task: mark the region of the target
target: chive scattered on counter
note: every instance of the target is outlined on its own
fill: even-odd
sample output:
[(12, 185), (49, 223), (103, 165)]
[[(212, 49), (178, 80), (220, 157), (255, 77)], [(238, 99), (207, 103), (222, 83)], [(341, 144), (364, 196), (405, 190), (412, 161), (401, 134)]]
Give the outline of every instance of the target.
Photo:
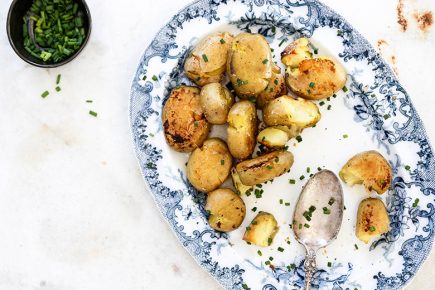
[[(84, 20), (81, 12), (78, 8), (78, 4), (73, 0), (34, 0), (28, 12), (28, 16), (24, 16), (23, 31), (23, 44), (26, 51), (36, 58), (43, 60), (44, 62), (57, 63), (65, 59), (78, 51), (85, 39), (86, 33), (84, 26)], [(30, 37), (29, 26), (34, 26), (34, 42)]]
[(86, 103), (92, 103), (94, 101), (90, 100), (86, 100)]
[(318, 104), (321, 106), (322, 106), (326, 103), (323, 101), (322, 101)]
[(279, 47), (281, 47), (284, 42), (287, 41), (287, 38), (284, 38), (284, 40), (283, 38), (279, 44)]
[(95, 112), (91, 110), (90, 109), (89, 114), (95, 117), (97, 117), (98, 114)]
[(257, 254), (260, 256), (262, 256), (262, 252), (259, 250), (258, 249)]
[(153, 81), (157, 81), (158, 79), (159, 78), (155, 75), (153, 75), (152, 78)]
[(61, 74), (58, 74), (56, 80), (56, 85), (59, 85), (60, 83), (61, 78)]
[(45, 98), (49, 95), (49, 91), (44, 91), (41, 95), (42, 98)]
[(62, 89), (58, 86), (55, 87), (56, 92), (60, 92), (61, 90)]
[(286, 202), (285, 205), (286, 206), (290, 206), (290, 202)]
[(358, 250), (359, 249), (357, 244), (354, 244), (355, 249)]
[(276, 249), (280, 252), (284, 252), (284, 248), (280, 247), (279, 247)]
[(347, 92), (348, 90), (349, 89), (345, 86), (342, 88), (343, 92)]
[(331, 197), (328, 202), (328, 206), (329, 204), (330, 206), (334, 204), (335, 200), (335, 198)]
[(345, 139), (348, 138), (348, 134), (343, 134), (343, 138)]
[(329, 261), (327, 264), (328, 267), (331, 267), (332, 265), (331, 261), (330, 263)]
[(251, 210), (254, 212), (258, 211), (257, 210), (257, 207), (253, 207)]
[(331, 213), (330, 209), (326, 208), (328, 207), (323, 207), (323, 212), (325, 215), (329, 215)]
[(405, 170), (409, 171), (411, 167), (408, 165), (407, 165), (403, 168), (405, 168)]
[(302, 138), (299, 134), (297, 137), (296, 135), (296, 141), (297, 139), (298, 143), (302, 142), (303, 139)]
[(283, 199), (280, 199), (279, 202), (281, 204), (283, 204)]
[(301, 175), (299, 179), (301, 180), (305, 179), (305, 176), (303, 175)]
[(413, 208), (417, 207), (419, 202), (419, 198), (416, 198), (412, 205)]
[(291, 184), (295, 184), (295, 180), (293, 179), (289, 179), (289, 183)]

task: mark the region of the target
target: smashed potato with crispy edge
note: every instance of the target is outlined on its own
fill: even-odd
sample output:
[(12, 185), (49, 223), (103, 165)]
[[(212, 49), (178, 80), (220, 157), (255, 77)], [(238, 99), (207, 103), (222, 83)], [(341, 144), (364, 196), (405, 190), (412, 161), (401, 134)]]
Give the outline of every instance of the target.
[(273, 242), (273, 240), (279, 229), (277, 222), (275, 218), (272, 214), (266, 212), (260, 211), (250, 224), (246, 229), (245, 234), (244, 232), (243, 240), (247, 242), (258, 246), (265, 247), (270, 246)]
[(389, 231), (389, 226), (390, 222), (388, 214), (384, 204), (380, 199), (374, 198), (369, 198), (362, 200), (359, 206), (357, 216), (356, 230), (356, 234), (357, 238), (367, 244), (370, 239), (377, 237)]

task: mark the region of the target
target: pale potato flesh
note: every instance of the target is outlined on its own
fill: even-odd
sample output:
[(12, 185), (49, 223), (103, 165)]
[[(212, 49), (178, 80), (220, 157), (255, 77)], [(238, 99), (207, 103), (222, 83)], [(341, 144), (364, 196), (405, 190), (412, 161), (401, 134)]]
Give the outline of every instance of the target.
[(243, 97), (247, 97), (256, 96), (263, 91), (264, 91), (269, 82), (269, 80), (272, 76), (273, 66), (273, 62), (269, 44), (262, 35), (258, 34), (245, 33), (241, 33), (235, 37), (230, 50), (229, 53), (227, 65), (227, 74), (238, 96)]
[(273, 240), (279, 229), (278, 224), (275, 218), (272, 214), (265, 212), (259, 212), (247, 228), (242, 239), (250, 244), (253, 244), (258, 246), (265, 247), (270, 246), (273, 242)]
[(357, 238), (367, 244), (372, 238), (378, 237), (383, 234), (389, 232), (389, 226), (390, 222), (389, 218), (388, 213), (383, 202), (379, 199), (373, 198), (367, 198), (360, 203), (357, 214), (356, 233)]
[(299, 98), (296, 99), (290, 96), (282, 96), (269, 102), (263, 110), (263, 121), (269, 126), (281, 125), (300, 128), (312, 127), (314, 125), (320, 120), (320, 112), (316, 104), (310, 101)]
[(187, 165), (187, 177), (191, 184), (198, 190), (204, 192), (209, 192), (219, 187), (228, 177), (232, 166), (232, 158), (224, 141), (217, 138), (212, 138), (205, 141), (202, 147), (195, 149), (189, 157)]
[(228, 114), (230, 109), (234, 102), (234, 98), (231, 93), (227, 88), (223, 86), (219, 83), (211, 83), (202, 87), (200, 95), (200, 102), (205, 114), (207, 121), (212, 124), (226, 124)]
[(283, 64), (289, 67), (293, 68), (298, 67), (299, 63), (306, 59), (311, 59), (312, 55), (311, 50), (309, 46), (309, 40), (304, 37), (296, 40), (292, 43), (287, 46), (281, 54), (281, 60)]
[(249, 186), (242, 183), (235, 167), (234, 166), (231, 170), (231, 175), (234, 187), (235, 187), (238, 194), (242, 195), (246, 195), (247, 193), (252, 191), (253, 187), (254, 186)]
[(195, 87), (181, 86), (172, 90), (170, 95), (164, 106), (162, 114), (162, 121), (164, 130), (165, 138), (169, 146), (175, 150), (181, 152), (191, 152), (196, 148), (201, 146), (207, 137), (210, 129), (210, 126), (205, 117), (204, 112), (200, 104), (199, 89)]
[(240, 226), (244, 219), (246, 211), (245, 205), (242, 199), (235, 193), (229, 189), (224, 188), (222, 189), (217, 189), (213, 191), (208, 193), (207, 198), (205, 209), (209, 212), (209, 217), (208, 221), (210, 226), (217, 231), (226, 232), (232, 231), (236, 229)]
[(283, 148), (289, 140), (290, 138), (288, 133), (287, 132), (275, 127), (268, 127), (258, 133), (257, 140), (258, 142), (270, 148)]

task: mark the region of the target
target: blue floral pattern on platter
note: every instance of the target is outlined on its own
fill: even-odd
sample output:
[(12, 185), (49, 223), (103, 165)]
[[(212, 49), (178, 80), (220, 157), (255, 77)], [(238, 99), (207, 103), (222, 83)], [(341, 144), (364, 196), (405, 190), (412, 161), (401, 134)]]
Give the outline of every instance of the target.
[[(317, 289), (401, 289), (410, 281), (430, 252), (434, 236), (435, 159), (421, 121), (408, 96), (389, 67), (365, 39), (346, 21), (328, 7), (315, 0), (221, 0), (200, 0), (191, 4), (179, 12), (161, 29), (143, 55), (133, 81), (130, 98), (130, 118), (135, 147), (145, 181), (161, 212), (182, 244), (201, 266), (206, 270), (226, 289), (302, 289), (304, 279), (303, 256), (294, 257), (292, 263), (278, 263), (271, 267), (250, 256), (237, 255), (231, 239), (227, 234), (217, 233), (208, 226), (204, 207), (205, 195), (194, 190), (185, 177), (182, 157), (167, 149), (163, 138), (160, 117), (162, 105), (172, 88), (183, 83), (190, 83), (183, 73), (182, 65), (194, 39), (188, 39), (182, 35), (182, 31), (190, 31), (191, 37), (197, 36), (193, 23), (201, 23), (215, 30), (224, 25), (240, 31), (249, 31), (261, 33), (271, 42), (280, 43), (299, 36), (318, 37), (329, 32), (340, 45), (331, 52), (345, 64), (350, 74), (347, 93), (343, 95), (345, 109), (352, 114), (355, 124), (369, 136), (374, 144), (387, 155), (394, 171), (394, 179), (386, 200), (391, 223), (389, 232), (370, 245), (370, 253), (381, 256), (383, 266), (364, 277), (356, 273), (362, 272), (359, 264), (344, 255), (334, 262), (332, 267), (318, 270), (314, 276), (313, 287)], [(410, 157), (404, 158), (403, 151), (410, 151)], [(152, 74), (157, 77), (157, 81), (151, 79)]]

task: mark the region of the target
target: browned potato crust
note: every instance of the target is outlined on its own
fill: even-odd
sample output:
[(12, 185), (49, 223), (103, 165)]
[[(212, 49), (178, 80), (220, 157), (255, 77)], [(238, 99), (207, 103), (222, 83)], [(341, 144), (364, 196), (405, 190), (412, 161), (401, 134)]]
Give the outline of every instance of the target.
[(232, 190), (224, 188), (226, 189), (217, 189), (213, 191), (208, 193), (207, 198), (205, 209), (209, 212), (209, 223), (212, 228), (218, 231), (224, 232), (228, 232), (236, 229), (240, 226), (243, 221), (245, 217), (246, 209), (245, 205), (242, 199), (235, 193)]
[(378, 194), (382, 194), (387, 191), (390, 186), (392, 179), (392, 170), (387, 160), (378, 152), (374, 150), (358, 153), (354, 156), (344, 165), (339, 174), (340, 178), (347, 184), (351, 186), (355, 184), (363, 184), (367, 191), (375, 190)]
[(227, 73), (232, 84), (238, 96), (243, 97), (254, 97), (263, 91), (264, 91), (269, 82), (269, 80), (272, 76), (273, 66), (272, 57), (269, 44), (263, 36), (259, 34), (241, 33), (235, 37), (228, 55), (227, 69)]
[(224, 141), (217, 138), (212, 138), (205, 141), (202, 147), (195, 149), (190, 156), (187, 165), (187, 177), (191, 184), (198, 190), (204, 192), (209, 192), (219, 187), (228, 177), (232, 166), (232, 158)]
[(258, 95), (256, 101), (258, 108), (262, 108), (267, 105), (268, 102), (280, 96), (287, 94), (287, 90), (285, 82), (284, 76), (279, 73), (274, 73), (270, 79), (268, 84), (265, 90)]
[(390, 223), (388, 214), (383, 202), (379, 199), (373, 198), (367, 198), (361, 202), (359, 206), (357, 215), (356, 234), (357, 238), (364, 242), (364, 243), (368, 243), (371, 238), (378, 237), (383, 234), (389, 231), (389, 225)]
[(298, 67), (300, 62), (306, 59), (311, 59), (312, 55), (311, 50), (309, 46), (309, 42), (307, 38), (303, 37), (296, 40), (292, 43), (287, 46), (281, 54), (281, 60), (283, 64), (292, 68)]
[(317, 100), (328, 97), (332, 95), (339, 90), (343, 88), (346, 82), (346, 73), (344, 69), (340, 64), (329, 58), (318, 58), (314, 59), (306, 59), (300, 62), (297, 68), (293, 68), (289, 67), (286, 72), (287, 78), (286, 77), (287, 84), (293, 93), (306, 99)]
[(257, 215), (246, 229), (245, 234), (244, 232), (243, 240), (247, 242), (258, 246), (265, 247), (270, 246), (273, 242), (273, 240), (279, 229), (277, 222), (273, 215), (269, 213), (260, 211)]
[(263, 110), (263, 121), (269, 126), (274, 126), (281, 125), (303, 129), (307, 127), (311, 127), (319, 121), (321, 116), (318, 108), (316, 104), (310, 101), (299, 98), (296, 99), (290, 96), (282, 96), (269, 102)]
[(185, 62), (184, 67), (186, 75), (198, 85), (202, 86), (209, 83), (215, 82), (219, 82), (223, 79), (227, 61), (228, 51), (231, 46), (233, 40), (233, 36), (227, 32), (220, 32), (209, 35), (200, 41), (195, 47)]
[(235, 166), (239, 176), (242, 183), (249, 186), (259, 184), (270, 180), (283, 174), (289, 170), (292, 165), (294, 161), (293, 154), (287, 151), (276, 151), (248, 160), (241, 162)]
[(167, 101), (164, 106), (162, 114), (162, 121), (166, 140), (169, 146), (175, 150), (181, 152), (190, 152), (196, 148), (201, 146), (208, 135), (210, 126), (205, 118), (204, 113), (200, 105), (199, 89), (195, 87), (181, 86), (172, 90), (172, 91)]
[(200, 95), (200, 99), (201, 105), (204, 111), (208, 122), (212, 124), (225, 124), (227, 120), (228, 113), (230, 109), (234, 102), (234, 99), (230, 91), (219, 83), (211, 83), (202, 87)]
[(250, 157), (255, 147), (255, 142), (257, 127), (257, 112), (254, 104), (249, 101), (244, 100), (236, 103), (232, 106), (228, 115), (228, 125), (227, 132), (228, 136), (227, 138), (228, 146), (232, 156), (237, 159), (242, 160)]

